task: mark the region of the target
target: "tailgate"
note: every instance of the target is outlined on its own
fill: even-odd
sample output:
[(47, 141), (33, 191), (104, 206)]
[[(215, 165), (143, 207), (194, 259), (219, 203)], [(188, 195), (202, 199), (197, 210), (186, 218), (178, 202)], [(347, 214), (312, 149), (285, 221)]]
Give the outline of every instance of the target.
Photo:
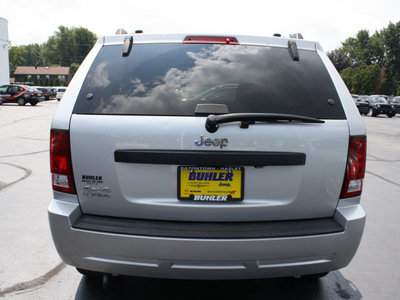
[[(70, 128), (73, 168), (78, 195), (83, 213), (99, 215), (146, 219), (204, 221), (246, 221), (303, 219), (328, 217), (333, 215), (338, 201), (346, 165), (348, 146), (348, 126), (346, 120), (328, 120), (322, 124), (292, 123), (256, 123), (246, 129), (239, 127), (238, 122), (221, 125), (216, 133), (208, 133), (205, 129), (205, 117), (72, 115)], [(206, 201), (197, 201), (182, 192), (181, 173), (188, 169), (193, 170), (210, 167), (215, 173), (215, 167), (239, 169), (242, 177), (238, 187), (241, 197), (235, 201), (227, 201), (222, 197), (211, 198)], [(221, 194), (229, 180), (225, 175), (215, 175), (213, 188), (217, 193), (221, 184)]]

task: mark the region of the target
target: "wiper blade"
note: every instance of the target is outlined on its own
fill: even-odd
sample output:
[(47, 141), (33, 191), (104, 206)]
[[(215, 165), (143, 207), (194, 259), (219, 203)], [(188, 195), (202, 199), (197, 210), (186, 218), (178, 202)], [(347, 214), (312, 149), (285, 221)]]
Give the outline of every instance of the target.
[(256, 122), (268, 122), (287, 121), (291, 122), (294, 121), (308, 123), (325, 123), (325, 121), (315, 118), (297, 115), (286, 114), (264, 113), (234, 113), (236, 114), (212, 115), (208, 115), (205, 126), (208, 132), (213, 133), (218, 130), (220, 124), (240, 121), (240, 128), (248, 128), (250, 124), (254, 124)]

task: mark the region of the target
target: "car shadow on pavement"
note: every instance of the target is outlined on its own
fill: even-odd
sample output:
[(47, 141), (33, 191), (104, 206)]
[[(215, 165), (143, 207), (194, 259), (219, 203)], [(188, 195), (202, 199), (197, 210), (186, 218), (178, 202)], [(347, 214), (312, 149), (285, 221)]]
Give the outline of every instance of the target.
[(121, 276), (112, 278), (110, 285), (107, 289), (103, 288), (101, 278), (90, 278), (83, 276), (76, 294), (75, 300), (98, 299), (310, 299), (326, 300), (337, 299), (362, 299), (362, 295), (354, 285), (344, 277), (339, 271), (335, 271), (320, 279), (306, 279), (284, 278), (272, 279), (205, 281), (183, 280), (155, 279)]

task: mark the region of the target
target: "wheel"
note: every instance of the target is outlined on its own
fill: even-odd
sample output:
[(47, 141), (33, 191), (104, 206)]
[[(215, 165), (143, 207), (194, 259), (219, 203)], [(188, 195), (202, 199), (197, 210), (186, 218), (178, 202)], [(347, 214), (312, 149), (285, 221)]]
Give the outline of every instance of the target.
[(24, 106), (26, 104), (25, 100), (23, 98), (19, 98), (17, 102), (19, 104), (17, 105)]
[(0, 100), (0, 105), (4, 104), (3, 103), (3, 100), (1, 98)]
[(30, 100), (30, 104), (33, 106), (34, 106), (39, 102), (35, 100), (31, 101)]

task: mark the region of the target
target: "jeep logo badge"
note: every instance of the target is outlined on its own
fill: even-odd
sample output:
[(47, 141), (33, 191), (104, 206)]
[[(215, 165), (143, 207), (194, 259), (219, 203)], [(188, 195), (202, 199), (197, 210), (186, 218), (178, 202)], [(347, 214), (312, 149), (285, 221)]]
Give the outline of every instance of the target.
[(200, 137), (200, 140), (195, 140), (194, 143), (197, 146), (203, 146), (203, 145), (208, 147), (211, 146), (220, 147), (220, 149), (229, 145), (228, 139), (226, 138), (218, 138), (214, 139), (210, 138), (204, 138), (204, 136), (202, 134)]

